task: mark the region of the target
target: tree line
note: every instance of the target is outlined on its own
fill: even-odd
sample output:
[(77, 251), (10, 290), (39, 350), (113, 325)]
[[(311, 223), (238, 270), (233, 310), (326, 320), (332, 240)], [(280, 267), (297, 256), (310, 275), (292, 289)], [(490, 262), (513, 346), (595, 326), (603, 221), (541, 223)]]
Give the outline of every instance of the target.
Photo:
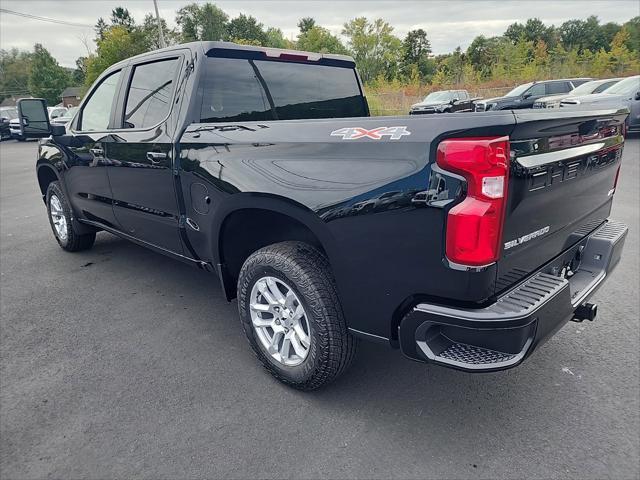
[[(298, 24), (299, 31), (295, 40), (285, 38), (280, 29), (263, 25), (254, 16), (241, 14), (233, 19), (213, 3), (192, 3), (177, 10), (175, 18), (176, 28), (169, 28), (163, 19), (160, 24), (168, 45), (200, 40), (221, 40), (259, 46), (351, 55), (355, 60), (362, 79), (371, 89), (398, 88), (408, 85), (432, 86), (489, 84), (493, 82), (514, 83), (528, 80), (579, 75), (601, 77), (637, 73), (640, 69), (640, 15), (622, 24), (611, 22), (602, 24), (596, 16), (581, 20), (569, 20), (558, 26), (548, 25), (536, 18), (510, 24), (502, 35), (493, 37), (477, 36), (465, 51), (459, 47), (449, 54), (433, 55), (427, 32), (423, 29), (410, 30), (402, 39), (396, 35), (392, 26), (382, 19), (353, 18), (345, 23), (338, 37), (309, 17), (301, 18)], [(138, 24), (126, 8), (114, 8), (109, 19), (99, 18), (95, 26), (95, 52), (77, 59), (75, 69), (62, 68), (42, 45), (36, 44), (33, 51), (0, 50), (0, 98), (27, 88), (32, 95), (57, 103), (61, 91), (68, 85), (83, 85), (86, 89), (109, 66), (128, 57), (159, 48), (157, 20), (149, 13)]]

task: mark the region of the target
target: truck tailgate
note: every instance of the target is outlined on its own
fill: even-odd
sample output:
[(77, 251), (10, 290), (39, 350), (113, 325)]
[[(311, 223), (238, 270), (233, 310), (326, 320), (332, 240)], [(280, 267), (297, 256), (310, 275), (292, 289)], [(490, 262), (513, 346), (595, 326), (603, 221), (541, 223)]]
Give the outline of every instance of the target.
[(511, 164), (507, 206), (503, 229), (503, 252), (498, 264), (496, 283), (497, 295), (577, 243), (605, 221), (610, 212), (615, 184), (622, 156), (624, 123), (627, 114), (626, 110), (607, 110), (594, 112), (515, 112), (516, 126), (510, 137)]

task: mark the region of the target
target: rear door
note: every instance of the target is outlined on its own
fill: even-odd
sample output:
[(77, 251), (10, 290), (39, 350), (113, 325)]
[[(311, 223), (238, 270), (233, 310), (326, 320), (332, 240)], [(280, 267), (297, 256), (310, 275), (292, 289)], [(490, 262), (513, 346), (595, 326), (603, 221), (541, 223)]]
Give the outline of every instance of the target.
[(510, 136), (512, 155), (507, 198), (508, 202), (503, 231), (503, 253), (498, 265), (498, 291), (516, 282), (577, 243), (606, 220), (610, 213), (616, 179), (621, 160), (623, 140), (623, 124), (626, 113), (606, 112), (561, 112), (557, 113), (532, 111), (515, 113), (517, 125)]
[(126, 80), (117, 111), (117, 141), (109, 143), (106, 147), (108, 157), (111, 161), (108, 171), (113, 197), (113, 207), (116, 219), (125, 233), (160, 248), (182, 254), (182, 246), (179, 234), (179, 214), (172, 165), (172, 138), (176, 124), (171, 108), (179, 72), (184, 61), (184, 54), (173, 53), (157, 57), (146, 58), (138, 63), (132, 63), (126, 73)]

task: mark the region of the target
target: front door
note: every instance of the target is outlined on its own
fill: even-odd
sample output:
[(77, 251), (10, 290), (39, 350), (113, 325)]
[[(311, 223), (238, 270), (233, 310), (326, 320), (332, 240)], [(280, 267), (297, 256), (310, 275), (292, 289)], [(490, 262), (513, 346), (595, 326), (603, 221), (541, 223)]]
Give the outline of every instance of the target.
[(113, 228), (118, 228), (112, 207), (112, 195), (106, 169), (109, 161), (105, 156), (105, 146), (111, 139), (110, 130), (112, 126), (112, 117), (115, 110), (116, 99), (122, 78), (122, 69), (106, 75), (89, 93), (87, 101), (83, 105), (81, 110), (75, 119), (69, 135), (65, 136), (65, 144), (67, 152), (65, 182), (69, 202), (81, 218), (100, 223)]
[(120, 127), (114, 135), (115, 140), (106, 145), (105, 152), (111, 162), (107, 169), (113, 195), (113, 210), (123, 232), (160, 248), (181, 254), (183, 250), (179, 234), (179, 212), (172, 163), (172, 137), (174, 129), (171, 110), (177, 78), (184, 57), (175, 56), (130, 66), (128, 70), (128, 81), (117, 116)]

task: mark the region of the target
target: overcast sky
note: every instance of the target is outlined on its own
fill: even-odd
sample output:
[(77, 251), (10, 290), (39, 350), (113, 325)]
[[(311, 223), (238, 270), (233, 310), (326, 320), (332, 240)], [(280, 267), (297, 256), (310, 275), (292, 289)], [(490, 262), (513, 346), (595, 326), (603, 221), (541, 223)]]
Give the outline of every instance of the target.
[[(344, 22), (358, 16), (365, 16), (371, 19), (381, 17), (394, 27), (396, 35), (402, 37), (410, 29), (421, 28), (426, 29), (435, 54), (449, 52), (460, 45), (464, 50), (477, 35), (493, 36), (501, 34), (508, 25), (516, 21), (522, 22), (536, 16), (546, 23), (558, 25), (569, 19), (597, 15), (603, 23), (610, 21), (622, 23), (640, 14), (640, 0), (581, 0), (531, 1), (517, 0), (383, 1), (364, 0), (360, 1), (225, 1), (214, 2), (231, 17), (243, 13), (253, 15), (266, 26), (280, 27), (287, 38), (294, 39), (298, 32), (296, 25), (299, 17), (313, 16), (319, 24), (339, 35)], [(0, 0), (0, 6), (4, 9), (88, 25), (84, 27), (68, 26), (20, 17), (0, 12), (0, 48), (12, 48), (31, 49), (34, 43), (42, 43), (63, 66), (74, 67), (76, 58), (87, 53), (85, 44), (94, 50), (92, 26), (100, 16), (108, 18), (113, 7), (122, 5), (129, 9), (136, 21), (142, 21), (145, 14), (153, 12), (153, 0), (50, 0), (46, 1), (24, 0), (16, 1)], [(193, 0), (158, 0), (161, 16), (173, 27), (175, 11)]]

